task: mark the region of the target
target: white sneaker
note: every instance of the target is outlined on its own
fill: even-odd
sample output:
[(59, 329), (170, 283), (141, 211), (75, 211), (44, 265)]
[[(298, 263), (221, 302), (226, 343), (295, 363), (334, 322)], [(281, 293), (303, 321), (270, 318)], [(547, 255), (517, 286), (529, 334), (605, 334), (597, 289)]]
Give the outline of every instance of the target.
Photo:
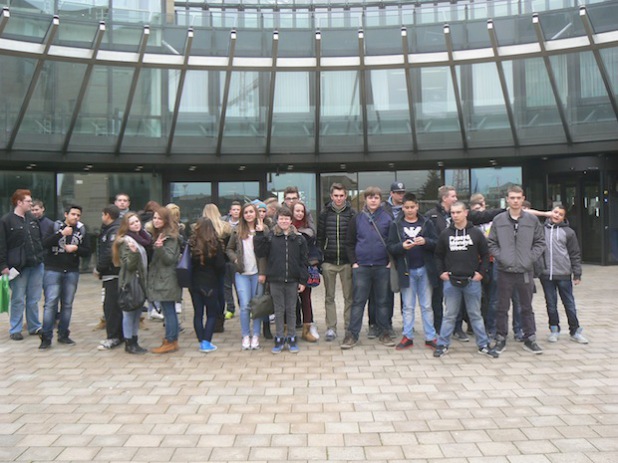
[(164, 319), (164, 317), (162, 313), (160, 313), (156, 310), (152, 310), (149, 315), (150, 320), (159, 321), (165, 320)]
[(182, 313), (182, 303), (180, 302), (176, 302), (175, 305), (175, 310), (176, 314), (178, 314)]
[(317, 340), (319, 340), (320, 337), (316, 326), (315, 324), (311, 324), (309, 331), (312, 336)]
[(260, 349), (259, 338), (259, 336), (255, 335), (251, 337), (250, 347), (252, 350), (256, 350)]
[(579, 328), (576, 333), (570, 336), (571, 341), (576, 342), (582, 344), (588, 344), (589, 342), (581, 333), (582, 330), (583, 329)]
[(275, 323), (275, 316), (276, 315), (273, 314), (269, 315), (269, 323)]
[(242, 350), (248, 350), (251, 348), (251, 344), (250, 337), (248, 336), (244, 336), (242, 339)]
[(552, 331), (548, 337), (547, 340), (548, 342), (552, 342), (553, 343), (558, 342), (559, 336), (560, 333), (556, 331)]
[(325, 338), (327, 342), (331, 342), (335, 340), (337, 336), (337, 335), (336, 331), (331, 328), (329, 328), (326, 333), (326, 338)]

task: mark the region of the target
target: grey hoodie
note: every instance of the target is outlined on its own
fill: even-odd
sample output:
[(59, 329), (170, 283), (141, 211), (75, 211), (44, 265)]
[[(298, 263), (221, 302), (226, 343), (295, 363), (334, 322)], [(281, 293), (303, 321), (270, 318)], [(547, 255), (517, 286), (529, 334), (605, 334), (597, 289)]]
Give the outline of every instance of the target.
[(568, 226), (568, 222), (564, 221), (558, 224), (554, 224), (550, 219), (546, 219), (544, 228), (546, 244), (546, 249), (540, 261), (542, 266), (540, 273), (541, 279), (558, 280), (570, 280), (572, 275), (575, 280), (580, 280), (582, 272), (581, 265), (581, 255), (580, 250), (575, 232)]

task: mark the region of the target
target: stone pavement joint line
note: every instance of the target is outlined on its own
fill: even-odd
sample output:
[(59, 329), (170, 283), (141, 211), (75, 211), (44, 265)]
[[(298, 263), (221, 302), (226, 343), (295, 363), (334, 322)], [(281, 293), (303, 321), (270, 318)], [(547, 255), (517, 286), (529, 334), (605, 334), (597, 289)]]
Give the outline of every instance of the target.
[[(345, 333), (339, 332), (338, 342), (299, 343), (300, 353), (270, 354), (271, 341), (262, 340), (262, 351), (242, 351), (238, 316), (226, 322), (224, 334), (215, 334), (216, 353), (200, 354), (192, 326), (193, 308), (185, 291), (181, 319), (185, 330), (181, 335), (179, 352), (163, 355), (130, 356), (121, 348), (110, 351), (96, 350), (105, 331), (92, 331), (101, 314), (100, 283), (87, 274), (82, 275), (74, 308), (71, 335), (78, 345), (66, 346), (53, 342), (51, 350), (39, 351), (39, 338), (27, 335), (19, 342), (8, 340), (8, 315), (0, 314), (0, 461), (190, 462), (330, 461), (494, 463), (618, 462), (618, 268), (585, 265), (582, 284), (574, 288), (580, 321), (591, 344), (581, 345), (570, 341), (563, 307), (559, 308), (563, 331), (558, 343), (547, 343), (547, 316), (539, 283), (534, 301), (539, 343), (545, 351), (539, 356), (530, 355), (510, 336), (505, 351), (498, 360), (477, 354), (475, 344), (453, 341), (448, 354), (438, 360), (419, 341), (412, 349), (400, 352), (368, 339), (364, 328), (358, 347), (344, 352), (338, 346)], [(163, 323), (146, 320), (139, 342), (148, 349), (159, 345), (163, 335)], [(319, 334), (325, 334), (323, 287), (317, 287), (312, 297)], [(401, 318), (397, 301), (394, 320), (397, 332), (401, 330)], [(423, 340), (419, 309), (415, 338)], [(339, 294), (338, 307), (344, 306)]]

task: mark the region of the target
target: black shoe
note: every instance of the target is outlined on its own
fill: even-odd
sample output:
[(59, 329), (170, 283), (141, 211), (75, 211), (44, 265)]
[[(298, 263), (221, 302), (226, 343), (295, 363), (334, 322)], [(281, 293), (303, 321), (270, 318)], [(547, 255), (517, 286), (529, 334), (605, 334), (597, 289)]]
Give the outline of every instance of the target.
[(506, 348), (506, 341), (504, 340), (497, 340), (494, 346), (494, 350), (499, 354), (501, 354)]
[(351, 349), (356, 346), (356, 345), (358, 341), (351, 334), (347, 333), (346, 334), (342, 343), (340, 347), (344, 350)]
[(148, 352), (148, 350), (141, 347), (138, 343), (138, 338), (139, 337), (135, 336), (132, 339), (132, 343), (134, 347), (135, 352), (133, 353), (138, 354), (144, 354)]
[(442, 357), (448, 353), (448, 346), (442, 345), (438, 345), (435, 350), (434, 349), (433, 355), (435, 358), (439, 358)]
[(23, 335), (20, 333), (14, 333), (10, 334), (10, 339), (16, 341), (20, 341), (24, 339)]
[(41, 337), (41, 342), (39, 348), (39, 349), (43, 350), (48, 349), (51, 347), (51, 338)]
[(469, 338), (467, 334), (463, 331), (456, 331), (453, 336), (456, 339), (461, 342), (469, 342)]
[(489, 356), (493, 358), (497, 358), (499, 357), (499, 353), (493, 348), (491, 348), (489, 344), (487, 345), (479, 348), (478, 351), (479, 354), (484, 354)]
[(379, 338), (379, 342), (385, 346), (388, 347), (394, 347), (395, 343), (393, 339), (388, 332), (384, 332)]
[(74, 345), (76, 344), (75, 341), (74, 341), (67, 336), (65, 337), (59, 337), (57, 341), (58, 343), (68, 345)]
[(33, 332), (29, 332), (29, 335), (32, 336), (41, 336), (42, 332), (42, 328), (38, 328)]
[(543, 351), (539, 345), (534, 341), (528, 340), (526, 340), (523, 347), (526, 351), (530, 352), (536, 355), (542, 354), (544, 352)]

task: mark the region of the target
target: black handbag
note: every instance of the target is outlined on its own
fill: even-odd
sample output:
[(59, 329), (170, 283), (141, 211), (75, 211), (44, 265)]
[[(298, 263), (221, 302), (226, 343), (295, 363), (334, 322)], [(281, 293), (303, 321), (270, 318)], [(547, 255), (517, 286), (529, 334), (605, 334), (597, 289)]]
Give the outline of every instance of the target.
[(272, 297), (269, 292), (264, 294), (260, 296), (256, 296), (250, 300), (249, 304), (252, 318), (257, 319), (263, 318), (272, 314), (274, 314), (274, 305)]
[(127, 312), (138, 310), (142, 308), (146, 300), (146, 294), (141, 282), (137, 273), (132, 278), (125, 282), (126, 283), (119, 288), (118, 300), (118, 304), (121, 310)]
[(181, 288), (187, 288), (191, 286), (192, 266), (190, 248), (189, 244), (186, 244), (176, 267), (176, 274), (178, 283)]
[(466, 287), (469, 283), (471, 281), (472, 277), (466, 276), (458, 276), (450, 274), (449, 275), (449, 280), (452, 286), (455, 287), (462, 288)]

